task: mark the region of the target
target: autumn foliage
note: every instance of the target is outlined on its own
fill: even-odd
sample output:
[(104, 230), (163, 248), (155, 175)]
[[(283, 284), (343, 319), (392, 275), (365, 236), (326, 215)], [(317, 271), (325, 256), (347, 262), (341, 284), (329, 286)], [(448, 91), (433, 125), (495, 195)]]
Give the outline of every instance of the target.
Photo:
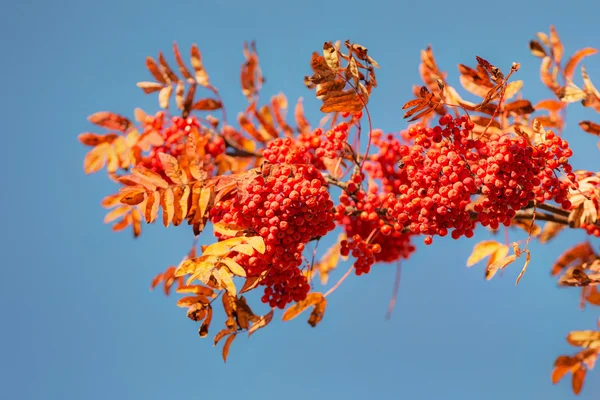
[[(523, 278), (532, 255), (528, 246), (533, 239), (548, 244), (565, 228), (578, 229), (587, 237), (600, 237), (600, 172), (579, 170), (568, 142), (563, 136), (565, 110), (574, 102), (600, 112), (600, 95), (580, 61), (598, 51), (587, 47), (567, 58), (554, 26), (548, 34), (540, 33), (529, 44), (533, 56), (540, 58), (540, 78), (549, 91), (549, 98), (533, 102), (521, 92), (523, 81), (517, 80), (519, 63), (501, 68), (476, 55), (469, 64), (458, 64), (461, 90), (480, 99), (474, 103), (463, 98), (436, 63), (431, 47), (422, 51), (419, 69), (422, 80), (401, 108), (409, 124), (399, 133), (386, 133), (374, 127), (367, 103), (377, 85), (376, 70), (380, 67), (363, 46), (353, 43), (328, 42), (310, 57), (310, 73), (303, 81), (322, 103), (324, 117), (316, 127), (305, 118), (301, 98), (293, 108), (293, 118), (287, 118), (288, 101), (282, 93), (264, 102), (259, 97), (263, 76), (254, 44), (245, 44), (240, 83), (249, 106), (230, 121), (217, 88), (211, 83), (196, 44), (185, 59), (175, 43), (173, 50), (176, 69), (172, 68), (163, 53), (145, 60), (152, 79), (136, 84), (147, 94), (156, 93), (161, 110), (151, 114), (135, 108), (132, 119), (110, 112), (97, 112), (88, 119), (107, 132), (79, 134), (79, 141), (90, 148), (84, 160), (84, 171), (89, 174), (105, 169), (120, 190), (101, 201), (108, 210), (105, 220), (116, 231), (130, 229), (137, 238), (145, 222), (189, 226), (194, 240), (187, 256), (155, 277), (150, 287), (162, 287), (167, 295), (174, 289), (181, 296), (176, 305), (187, 309), (187, 316), (200, 324), (199, 336), (208, 336), (214, 311), (226, 314), (225, 326), (214, 335), (214, 345), (222, 341), (224, 361), (234, 340), (242, 333), (252, 334), (271, 323), (277, 309), (283, 309), (282, 320), (289, 321), (309, 309), (308, 323), (314, 327), (323, 319), (328, 297), (350, 274), (365, 275), (379, 263), (398, 263), (411, 257), (416, 239), (433, 246), (436, 237), (473, 238), (476, 228), (506, 231), (506, 241), (486, 240), (476, 243), (466, 266), (485, 263), (485, 279), (492, 279), (498, 271), (516, 264), (521, 270), (516, 283)], [(561, 286), (580, 287), (583, 302), (600, 306), (600, 256), (588, 239), (564, 252), (549, 270)], [(573, 391), (578, 394), (600, 351), (600, 329), (569, 332), (567, 342), (581, 349), (576, 354), (557, 357), (551, 377), (553, 384), (571, 373)], [(349, 270), (326, 292), (316, 286), (329, 284), (329, 273), (349, 258)], [(321, 260), (315, 259), (317, 244), (325, 236), (334, 236), (335, 243)], [(257, 292), (256, 303), (264, 303), (270, 311), (263, 315), (255, 314), (243, 293)], [(579, 125), (586, 132), (600, 136), (600, 123), (582, 120)], [(198, 236), (207, 229), (215, 237), (210, 245), (198, 246)], [(509, 242), (509, 234), (514, 229), (525, 231), (526, 240)], [(581, 77), (582, 88), (573, 83)]]

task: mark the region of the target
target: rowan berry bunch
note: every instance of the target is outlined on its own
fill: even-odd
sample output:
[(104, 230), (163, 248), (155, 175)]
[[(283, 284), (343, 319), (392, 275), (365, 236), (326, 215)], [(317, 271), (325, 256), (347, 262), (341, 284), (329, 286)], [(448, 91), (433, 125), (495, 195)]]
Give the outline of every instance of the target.
[(235, 257), (236, 261), (245, 268), (248, 276), (258, 276), (267, 271), (266, 277), (261, 284), (267, 287), (262, 300), (281, 308), (294, 299), (306, 295), (308, 286), (299, 274), (299, 268), (303, 263), (302, 252), (309, 241), (324, 236), (335, 228), (333, 209), (334, 205), (330, 198), (326, 183), (321, 173), (313, 165), (276, 164), (263, 167), (263, 174), (257, 176), (244, 187), (244, 196), (232, 196), (226, 200), (216, 204), (210, 211), (212, 223), (222, 222), (235, 225), (254, 232), (264, 239), (266, 250), (264, 254), (255, 253), (250, 256), (241, 253)]
[[(479, 150), (481, 159), (470, 168), (483, 182), (480, 191), (485, 197), (482, 201), (474, 205), (474, 211), (478, 213), (478, 221), (483, 225), (496, 229), (501, 224), (509, 226), (517, 211), (525, 208), (530, 201), (534, 200), (541, 204), (552, 199), (565, 210), (571, 210), (571, 203), (567, 198), (570, 186), (577, 183), (568, 159), (573, 153), (568, 147), (568, 142), (548, 132), (544, 141), (536, 145), (530, 145), (525, 138), (493, 135)], [(567, 173), (567, 181), (560, 180), (557, 173), (559, 169)]]
[[(91, 148), (84, 161), (84, 171), (94, 174), (105, 166), (112, 179), (122, 185), (119, 193), (106, 197), (102, 204), (112, 209), (105, 218), (117, 231), (131, 225), (137, 238), (143, 221), (155, 222), (161, 209), (164, 226), (190, 224), (195, 235), (194, 247), (178, 266), (170, 267), (154, 279), (152, 287), (163, 281), (166, 294), (175, 284), (179, 293), (191, 294), (178, 302), (193, 320), (201, 322), (200, 337), (206, 336), (212, 317), (214, 299), (222, 294), (227, 327), (215, 335), (215, 344), (224, 337), (223, 358), (240, 331), (254, 332), (272, 321), (274, 309), (260, 317), (254, 314), (241, 294), (261, 286), (261, 302), (275, 309), (297, 302), (282, 314), (285, 321), (312, 307), (308, 322), (314, 327), (323, 317), (328, 297), (353, 271), (357, 275), (368, 274), (375, 263), (408, 259), (415, 250), (413, 239), (418, 235), (429, 246), (435, 237), (472, 238), (476, 226), (527, 226), (529, 236), (523, 249), (518, 242), (510, 245), (490, 240), (478, 243), (468, 263), (488, 257), (486, 280), (522, 256), (526, 259), (517, 284), (530, 261), (529, 245), (535, 223), (547, 221), (538, 232), (541, 243), (551, 239), (564, 227), (582, 228), (589, 234), (600, 238), (600, 173), (574, 171), (569, 161), (573, 154), (568, 142), (542, 126), (562, 131), (564, 110), (568, 103), (579, 102), (600, 112), (600, 96), (582, 67), (583, 90), (573, 84), (572, 78), (578, 62), (596, 51), (588, 47), (561, 64), (563, 48), (554, 29), (549, 35), (537, 34), (549, 49), (535, 41), (529, 42), (534, 55), (542, 57), (541, 81), (559, 98), (532, 103), (519, 94), (523, 82), (510, 80), (520, 65), (514, 62), (507, 74), (479, 56), (475, 69), (460, 63), (461, 82), (467, 91), (483, 99), (478, 104), (463, 100), (437, 65), (431, 47), (421, 52), (420, 73), (425, 85), (415, 87), (414, 98), (404, 104), (405, 118), (417, 123), (394, 135), (373, 128), (368, 103), (376, 84), (375, 71), (379, 66), (363, 45), (325, 42), (322, 55), (313, 52), (310, 64), (313, 74), (304, 80), (309, 89), (315, 89), (323, 113), (331, 113), (331, 122), (312, 129), (299, 100), (294, 111), (296, 130), (286, 121), (287, 99), (281, 93), (260, 107), (259, 91), (264, 81), (254, 45), (245, 45), (241, 76), (242, 92), (250, 104), (237, 118), (239, 129), (229, 122), (219, 91), (211, 85), (196, 44), (189, 53), (193, 71), (187, 67), (176, 44), (173, 51), (181, 77), (170, 68), (162, 52), (157, 61), (148, 56), (145, 63), (156, 82), (142, 81), (137, 84), (146, 93), (159, 92), (159, 106), (166, 110), (175, 102), (181, 117), (161, 111), (150, 117), (136, 109), (136, 118), (143, 121), (141, 131), (127, 118), (111, 112), (94, 113), (88, 120), (110, 131), (102, 135), (85, 132), (78, 139)], [(585, 286), (582, 299), (600, 305), (598, 293), (590, 291), (600, 282), (598, 257), (588, 242), (566, 252), (553, 266), (553, 275), (566, 270), (560, 281), (562, 285)], [(327, 293), (311, 291), (313, 273), (318, 273), (325, 284), (340, 257), (353, 257), (351, 267)], [(553, 381), (570, 371), (581, 390), (582, 359), (556, 364)], [(317, 261), (317, 243), (338, 227), (345, 236)], [(217, 241), (197, 253), (196, 240), (211, 222)], [(586, 131), (600, 136), (600, 124), (582, 120), (579, 125)], [(315, 243), (311, 262), (304, 257), (310, 241)], [(196, 91), (206, 90), (208, 97), (196, 99)], [(590, 347), (586, 357), (597, 357)], [(548, 115), (532, 116), (545, 109)], [(245, 278), (241, 290), (235, 285)], [(201, 118), (192, 114), (209, 112)]]

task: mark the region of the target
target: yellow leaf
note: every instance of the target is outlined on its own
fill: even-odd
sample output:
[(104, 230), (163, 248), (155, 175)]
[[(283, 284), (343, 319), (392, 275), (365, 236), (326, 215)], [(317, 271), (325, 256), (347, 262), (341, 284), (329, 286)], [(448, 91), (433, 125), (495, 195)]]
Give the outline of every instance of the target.
[(513, 262), (517, 259), (517, 255), (513, 253), (513, 255), (508, 256), (496, 261), (490, 265), (486, 268), (486, 272), (485, 279), (488, 280), (492, 279), (493, 277), (499, 269), (503, 269), (504, 268)]
[(231, 252), (231, 248), (239, 244), (243, 243), (245, 238), (237, 237), (238, 238), (233, 238), (218, 242), (213, 244), (209, 246), (203, 251), (203, 255), (208, 255), (223, 256)]
[(467, 267), (470, 267), (496, 252), (505, 245), (496, 241), (489, 240), (491, 241), (485, 241), (478, 243), (475, 245), (471, 254), (467, 261)]
[(282, 321), (287, 321), (291, 320), (295, 318), (304, 311), (308, 308), (316, 305), (325, 299), (322, 293), (316, 292), (312, 292), (307, 295), (306, 299), (296, 303), (285, 311), (282, 316)]
[(214, 227), (214, 232), (219, 234), (223, 236), (234, 237), (240, 232), (244, 230), (245, 229), (244, 227), (231, 224), (228, 224), (221, 221), (213, 225)]
[(215, 278), (219, 284), (221, 288), (225, 289), (230, 295), (234, 297), (237, 295), (237, 291), (232, 279), (232, 275), (227, 271), (223, 269), (213, 269), (212, 274)]
[(235, 275), (243, 277), (246, 277), (246, 272), (241, 265), (240, 266), (237, 262), (230, 258), (224, 258), (220, 260), (220, 263), (225, 264), (230, 271)]
[(600, 331), (584, 330), (586, 331), (573, 331), (568, 334), (567, 339), (568, 343), (574, 346), (589, 348), (591, 349), (600, 348)]
[[(200, 261), (198, 257), (193, 259), (189, 259), (185, 261), (176, 269), (175, 273), (175, 277), (179, 277), (205, 270), (210, 272), (214, 266), (213, 262), (204, 261)], [(210, 274), (207, 275), (210, 276)]]
[(248, 237), (246, 238), (246, 242), (252, 246), (255, 250), (261, 254), (265, 254), (265, 246), (263, 238), (260, 236), (254, 236), (252, 237)]
[(247, 244), (242, 244), (234, 246), (230, 251), (234, 251), (251, 256), (253, 255), (255, 250), (254, 249), (251, 245)]

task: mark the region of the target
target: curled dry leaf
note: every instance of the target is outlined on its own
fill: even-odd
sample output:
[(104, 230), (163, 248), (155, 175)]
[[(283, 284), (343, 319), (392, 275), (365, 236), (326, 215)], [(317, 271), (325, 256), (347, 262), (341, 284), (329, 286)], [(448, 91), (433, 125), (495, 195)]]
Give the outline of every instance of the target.
[(325, 299), (322, 293), (317, 292), (309, 293), (305, 299), (295, 304), (289, 308), (283, 313), (282, 318), (283, 321), (288, 321), (294, 319), (304, 311), (310, 307), (318, 305), (321, 301)]
[(266, 314), (262, 316), (255, 322), (252, 325), (248, 330), (248, 335), (249, 337), (258, 330), (264, 327), (270, 323), (272, 321), (274, 313), (274, 312), (273, 308), (271, 311)]
[(227, 338), (224, 344), (222, 352), (222, 356), (225, 363), (226, 362), (228, 357), (230, 348), (237, 335), (235, 334), (237, 333), (231, 333)]
[(591, 121), (583, 121), (579, 122), (579, 125), (585, 132), (600, 136), (600, 124), (595, 123)]
[(555, 276), (559, 274), (564, 269), (574, 264), (579, 265), (591, 261), (596, 258), (595, 252), (588, 241), (577, 244), (564, 252), (563, 252), (555, 262), (552, 268), (552, 275)]

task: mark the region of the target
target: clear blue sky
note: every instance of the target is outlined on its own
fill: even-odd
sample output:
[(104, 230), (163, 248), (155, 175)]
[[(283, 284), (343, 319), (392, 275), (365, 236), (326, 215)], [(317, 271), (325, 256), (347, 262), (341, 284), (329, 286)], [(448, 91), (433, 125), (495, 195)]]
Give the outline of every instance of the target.
[[(367, 276), (351, 278), (331, 297), (323, 323), (313, 330), (303, 317), (288, 323), (277, 321), (248, 340), (237, 338), (226, 365), (210, 340), (198, 338), (196, 325), (174, 304), (175, 298), (148, 291), (151, 278), (167, 266), (178, 262), (192, 241), (188, 228), (149, 227), (136, 242), (126, 233), (115, 234), (102, 221), (105, 212), (98, 202), (115, 187), (104, 175), (84, 176), (82, 162), (86, 149), (76, 141), (77, 133), (94, 129), (85, 116), (103, 109), (131, 115), (135, 107), (156, 111), (156, 98), (143, 95), (134, 83), (150, 78), (144, 66), (144, 56), (170, 51), (174, 39), (185, 49), (198, 42), (212, 81), (220, 88), (230, 114), (246, 105), (238, 84), (243, 40), (256, 39), (265, 77), (264, 98), (283, 90), (291, 101), (304, 95), (309, 118), (319, 121), (318, 103), (302, 85), (312, 51), (320, 49), (324, 41), (348, 38), (365, 46), (382, 67), (370, 106), (375, 125), (389, 132), (404, 129), (400, 106), (411, 97), (410, 86), (418, 81), (419, 50), (431, 42), (439, 62), (457, 84), (456, 63), (473, 64), (475, 53), (502, 67), (521, 61), (518, 79), (525, 79), (524, 91), (536, 100), (548, 94), (538, 78), (539, 61), (528, 54), (527, 41), (555, 23), (569, 53), (583, 46), (600, 47), (597, 31), (598, 2), (521, 1), (515, 7), (505, 2), (403, 2), (265, 1), (60, 1), (22, 0), (3, 3), (0, 41), (2, 50), (3, 171), (2, 286), (0, 293), (0, 385), (4, 399), (157, 399), (239, 397), (250, 399), (360, 399), (563, 399), (572, 397), (569, 381), (553, 387), (549, 378), (555, 356), (575, 350), (563, 340), (570, 329), (594, 329), (599, 309), (578, 310), (578, 290), (560, 290), (549, 274), (550, 265), (565, 247), (585, 238), (582, 233), (570, 233), (548, 247), (532, 246), (532, 263), (520, 286), (513, 287), (519, 264), (489, 283), (483, 280), (483, 266), (466, 269), (465, 262), (475, 241), (436, 240), (434, 248), (419, 245), (417, 254), (404, 264), (400, 294), (392, 321), (384, 320), (394, 277), (394, 266), (379, 265)], [(600, 118), (576, 105), (570, 112), (566, 136), (573, 144), (577, 166), (593, 168), (599, 159), (595, 139), (578, 130), (577, 120)], [(580, 399), (596, 399), (600, 390), (600, 370), (589, 375)], [(599, 56), (584, 61), (593, 79), (600, 81)], [(223, 320), (217, 317), (210, 337)]]

